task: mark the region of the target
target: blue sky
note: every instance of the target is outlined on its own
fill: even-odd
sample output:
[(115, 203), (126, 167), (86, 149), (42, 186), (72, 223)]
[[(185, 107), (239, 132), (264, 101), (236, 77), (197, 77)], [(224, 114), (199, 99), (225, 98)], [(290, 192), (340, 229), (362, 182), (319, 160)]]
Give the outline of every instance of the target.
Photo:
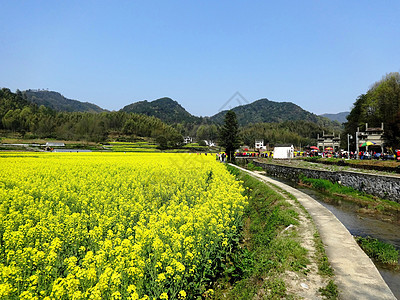
[(356, 98), (388, 72), (400, 72), (400, 1), (193, 1), (8, 1), (0, 0), (0, 86), (12, 89), (47, 89), (57, 91), (68, 98), (91, 102), (110, 110), (117, 110), (130, 103), (142, 100), (153, 100), (166, 96), (177, 101), (194, 115), (210, 116), (218, 112), (220, 108), (235, 92), (239, 92), (249, 103), (264, 97), (277, 102), (290, 101), (315, 114), (349, 111)]

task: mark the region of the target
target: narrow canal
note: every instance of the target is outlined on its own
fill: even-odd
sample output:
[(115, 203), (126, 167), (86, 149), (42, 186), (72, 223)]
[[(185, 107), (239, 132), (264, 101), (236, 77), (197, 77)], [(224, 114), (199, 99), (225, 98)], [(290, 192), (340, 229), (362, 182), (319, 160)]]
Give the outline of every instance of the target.
[[(384, 242), (392, 244), (400, 251), (400, 225), (387, 222), (377, 219), (362, 213), (361, 206), (355, 203), (332, 197), (329, 197), (317, 191), (298, 185), (291, 181), (280, 178), (271, 177), (277, 180), (296, 188), (308, 195), (317, 201), (332, 212), (349, 231), (353, 236), (372, 237)], [(387, 267), (374, 261), (376, 266), (383, 278), (390, 288), (395, 296), (400, 300), (400, 270), (395, 271), (393, 268)]]

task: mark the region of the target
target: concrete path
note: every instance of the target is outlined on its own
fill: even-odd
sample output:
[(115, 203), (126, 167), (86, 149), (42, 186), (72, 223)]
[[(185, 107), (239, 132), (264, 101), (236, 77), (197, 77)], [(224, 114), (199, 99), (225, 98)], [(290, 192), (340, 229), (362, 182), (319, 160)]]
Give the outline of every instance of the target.
[(335, 280), (340, 292), (340, 299), (396, 299), (371, 260), (358, 245), (352, 236), (342, 223), (328, 210), (311, 197), (294, 188), (265, 176), (261, 175), (233, 165), (238, 168), (265, 182), (271, 183), (295, 196), (304, 208), (308, 211), (317, 227), (317, 229), (324, 244), (327, 256), (335, 274)]

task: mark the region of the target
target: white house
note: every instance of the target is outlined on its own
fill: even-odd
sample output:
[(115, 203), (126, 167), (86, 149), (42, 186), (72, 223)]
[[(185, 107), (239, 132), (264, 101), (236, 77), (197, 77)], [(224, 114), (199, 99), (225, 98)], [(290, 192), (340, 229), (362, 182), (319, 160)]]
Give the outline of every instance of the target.
[(187, 137), (184, 137), (184, 143), (187, 144), (192, 143), (193, 142), (193, 138), (189, 136), (185, 136)]
[(294, 156), (294, 146), (292, 145), (278, 145), (274, 147), (273, 156), (274, 159), (292, 159)]
[(62, 142), (47, 142), (45, 146), (48, 147), (65, 147), (65, 144)]
[(255, 143), (255, 149), (266, 150), (266, 146), (264, 146), (264, 141), (263, 139), (257, 140), (256, 138)]

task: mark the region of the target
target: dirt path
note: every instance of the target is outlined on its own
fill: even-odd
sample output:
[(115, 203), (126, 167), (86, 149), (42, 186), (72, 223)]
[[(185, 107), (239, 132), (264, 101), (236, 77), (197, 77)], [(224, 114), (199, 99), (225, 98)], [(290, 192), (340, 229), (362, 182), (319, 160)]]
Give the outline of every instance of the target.
[(317, 258), (316, 259), (317, 252), (314, 235), (317, 231), (316, 227), (311, 218), (298, 202), (290, 198), (278, 188), (267, 181), (263, 180), (268, 186), (278, 193), (282, 195), (298, 214), (299, 224), (292, 227), (294, 231), (297, 230), (300, 244), (308, 251), (307, 255), (310, 262), (307, 266), (308, 270), (307, 275), (302, 273), (287, 271), (284, 278), (288, 293), (306, 299), (323, 299), (319, 290), (321, 288), (325, 288), (330, 278), (323, 276), (318, 273), (318, 269)]
[[(305, 274), (300, 272), (286, 271), (283, 279), (286, 285), (288, 294), (295, 295), (300, 299), (323, 299), (318, 289), (326, 287), (329, 278), (318, 274), (318, 265), (316, 259), (316, 253), (317, 253), (314, 236), (317, 231), (316, 227), (311, 218), (298, 202), (292, 199), (283, 191), (276, 186), (261, 178), (257, 177), (257, 179), (261, 180), (276, 192), (280, 194), (292, 207), (298, 214), (299, 224), (286, 229), (284, 231), (293, 230), (297, 230), (299, 241), (302, 247), (304, 247), (308, 252), (307, 256), (310, 262), (307, 266), (309, 271)], [(257, 174), (258, 172), (253, 172)]]
[[(296, 226), (303, 241), (302, 245), (309, 250), (310, 261), (312, 262), (309, 267), (310, 271), (308, 275), (302, 276), (296, 273), (287, 273), (287, 281), (288, 291), (306, 299), (321, 299), (320, 294), (316, 292), (321, 287), (326, 286), (326, 279), (322, 278), (318, 273), (318, 268), (313, 257), (315, 250), (315, 245), (313, 235), (317, 229), (324, 244), (329, 261), (335, 273), (335, 282), (338, 286), (340, 293), (339, 299), (397, 299), (384, 281), (373, 263), (360, 248), (346, 228), (337, 219), (332, 213), (306, 194), (273, 179), (239, 167), (237, 167), (273, 187), (277, 185), (277, 190), (281, 189), (295, 196), (299, 202), (289, 199), (299, 213), (299, 219), (300, 225)], [(301, 209), (301, 206), (307, 210), (308, 214)], [(307, 216), (311, 214), (312, 220)]]

